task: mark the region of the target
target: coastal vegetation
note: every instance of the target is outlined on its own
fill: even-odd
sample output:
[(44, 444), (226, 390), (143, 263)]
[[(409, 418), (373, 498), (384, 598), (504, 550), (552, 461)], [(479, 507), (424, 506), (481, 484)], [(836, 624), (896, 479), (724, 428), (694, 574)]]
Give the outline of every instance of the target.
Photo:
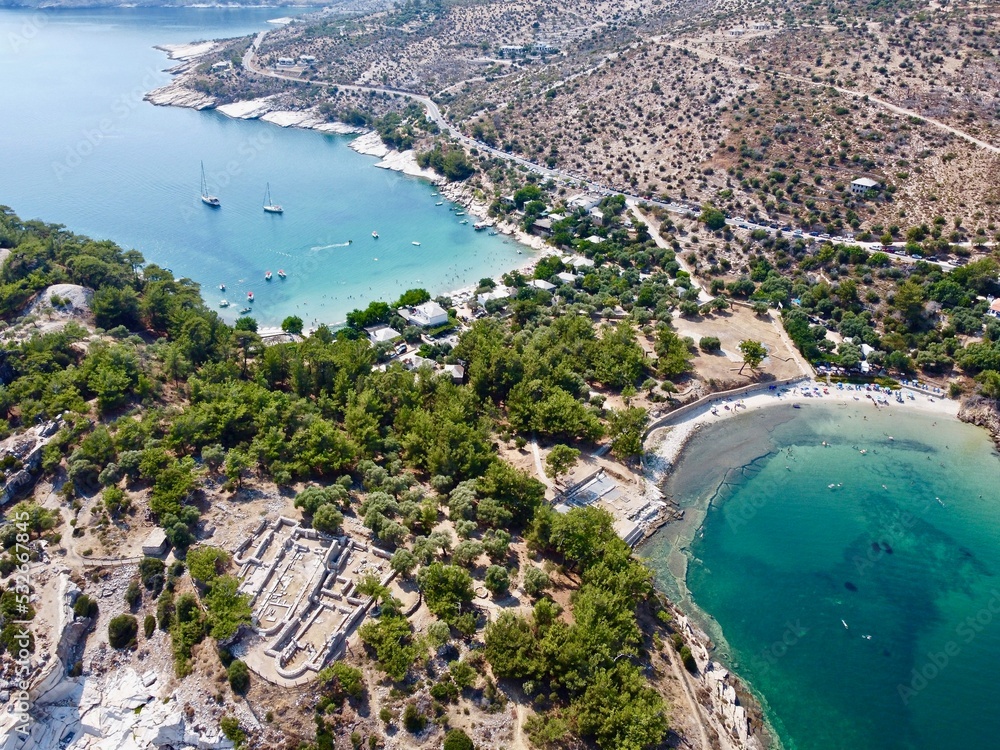
[[(296, 82), (244, 69), (250, 39), (227, 41), (185, 72), (185, 84), (219, 103), (258, 98), (375, 131), (390, 148), (413, 150), (417, 165), (439, 172), (462, 199), (488, 207), (489, 220), (545, 236), (555, 253), (502, 278), (508, 294), (468, 304), (468, 326), (448, 296), (435, 298), (449, 313), (447, 323), (425, 332), (407, 324), (399, 309), (431, 300), (426, 289), (411, 289), (396, 300), (370, 300), (337, 329), (286, 317), (278, 343), (262, 339), (252, 315), (228, 325), (202, 303), (199, 285), (122, 248), (2, 211), (0, 431), (4, 437), (52, 424), (40, 465), (53, 510), (26, 503), (33, 556), (83, 538), (82, 557), (118, 554), (123, 530), (156, 523), (181, 561), (170, 566), (144, 556), (124, 592), (100, 607), (84, 594), (73, 611), (80, 618), (106, 617), (98, 629), (113, 649), (143, 653), (147, 640), (168, 637), (175, 676), (201, 675), (240, 696), (266, 689), (226, 647), (253, 618), (226, 551), (208, 544), (214, 503), (249, 500), (264, 488), (299, 510), (303, 524), (326, 536), (358, 531), (388, 552), (389, 567), (425, 606), (416, 620), (375, 574), (359, 577), (356, 592), (374, 603), (358, 632), (363, 649), (321, 671), (300, 747), (343, 745), (349, 711), (379, 716), (368, 747), (401, 728), (415, 737), (440, 727), (445, 748), (473, 747), (471, 738), (447, 722), (462, 708), (498, 713), (511, 695), (532, 709), (522, 728), (537, 747), (643, 748), (661, 744), (671, 728), (658, 654), (665, 641), (691, 674), (699, 665), (608, 515), (595, 508), (551, 509), (543, 479), (559, 486), (599, 448), (607, 448), (621, 471), (637, 468), (651, 419), (704, 393), (775, 377), (775, 343), (758, 332), (778, 322), (807, 362), (849, 378), (930, 379), (958, 395), (977, 393), (994, 411), (1000, 395), (1000, 322), (990, 303), (1000, 293), (994, 151), (973, 142), (995, 140), (994, 29), (984, 8), (959, 1), (924, 11), (908, 3), (839, 1), (828, 6), (641, 3), (608, 8), (589, 2), (555, 10), (544, 4), (410, 2), (334, 11), (268, 34), (258, 61), (273, 70), (280, 55), (313, 55)], [(89, 312), (55, 323), (27, 311), (56, 283), (90, 290)], [(421, 367), (404, 369), (389, 344), (370, 345), (364, 329), (389, 324), (420, 349)], [(431, 95), (466, 140), (452, 139), (406, 91)], [(239, 747), (267, 732), (226, 714), (220, 728)], [(6, 582), (0, 640), (12, 650), (12, 584)], [(729, 338), (719, 330), (751, 318), (762, 326)], [(15, 569), (8, 523), (0, 574)], [(527, 168), (526, 161), (559, 171), (561, 182)], [(70, 310), (73, 299), (51, 294), (52, 309)], [(850, 182), (873, 175), (877, 186), (859, 192)], [(496, 291), (499, 282), (483, 278), (475, 294)], [(437, 370), (460, 364), (465, 375), (454, 379)], [(592, 179), (612, 189), (589, 194)]]
[[(598, 213), (560, 206), (549, 185), (527, 182), (514, 198), (526, 208), (533, 200), (566, 213), (552, 224), (552, 242), (591, 261), (574, 280), (545, 292), (516, 270), (503, 277), (512, 294), (462, 331), (456, 345), (427, 348), (430, 359), (466, 365), (464, 383), (396, 365), (359, 335), (371, 323), (400, 324), (397, 307), (430, 299), (425, 290), (411, 290), (394, 302), (371, 302), (338, 331), (323, 327), (293, 342), (264, 345), (250, 319), (231, 328), (202, 305), (197, 286), (114, 246), (3, 213), (0, 243), (11, 252), (0, 274), (0, 293), (12, 324), (32, 296), (57, 282), (94, 288), (93, 319), (36, 332), (14, 324), (8, 337), (4, 413), (8, 433), (59, 416), (61, 427), (44, 451), (43, 471), (62, 485), (60, 496), (72, 514), (91, 507), (91, 526), (75, 531), (101, 542), (108, 524), (148, 509), (186, 563), (188, 572), (146, 557), (128, 598), (149, 639), (157, 626), (170, 634), (177, 676), (192, 674), (204, 639), (227, 643), (252, 616), (223, 550), (198, 542), (203, 511), (218, 491), (235, 495), (262, 481), (296, 489), (294, 502), (313, 529), (335, 534), (352, 518), (392, 552), (392, 568), (417, 585), (437, 627), (416, 630), (395, 598), (374, 579), (357, 588), (378, 603), (378, 614), (360, 627), (360, 638), (386, 681), (410, 685), (441, 643), (483, 637), (491, 678), (475, 689), (459, 665), (434, 699), (450, 701), (468, 689), (502, 700), (492, 679), (513, 680), (532, 700), (536, 715), (525, 726), (536, 745), (555, 747), (574, 734), (606, 747), (646, 747), (667, 731), (666, 706), (638, 665), (649, 658), (651, 630), (638, 619), (658, 611), (648, 573), (613, 531), (610, 518), (593, 508), (553, 514), (540, 481), (500, 459), (496, 446), (535, 436), (549, 446), (545, 472), (556, 481), (571, 471), (584, 448), (606, 440), (614, 457), (627, 463), (641, 455), (650, 406), (670, 403), (691, 376), (693, 358), (719, 350), (718, 337), (688, 338), (676, 332), (677, 314), (699, 320), (728, 315), (732, 305), (782, 306), (781, 321), (809, 360), (850, 369), (865, 361), (889, 374), (962, 374), (960, 389), (997, 399), (999, 331), (982, 298), (996, 293), (998, 263), (988, 254), (950, 271), (926, 262), (900, 264), (885, 253), (777, 236), (737, 239), (727, 227), (714, 233), (702, 222), (684, 223), (648, 206), (632, 214), (618, 197), (601, 200)], [(534, 601), (530, 614), (503, 613), (487, 628), (473, 592), (480, 584), (498, 601), (517, 585)], [(574, 583), (571, 601), (556, 604), (551, 573), (510, 553), (525, 543)], [(136, 615), (124, 612), (108, 629), (109, 642), (131, 649), (139, 639)], [(556, 283), (570, 266), (553, 255), (536, 264), (532, 277)], [(768, 350), (749, 337), (738, 346), (754, 378)], [(55, 524), (49, 512), (38, 508), (33, 525), (42, 535)], [(238, 665), (227, 678), (235, 690), (249, 689)], [(516, 205), (496, 203), (497, 215), (516, 212)], [(689, 669), (697, 669), (689, 648), (680, 657)], [(699, 250), (679, 254), (682, 239)], [(706, 287), (721, 304), (703, 302)], [(637, 218), (647, 216), (659, 237)]]
[[(72, 322), (44, 331), (16, 328), (7, 348), (6, 431), (59, 417), (62, 426), (46, 448), (44, 474), (62, 483), (60, 497), (72, 514), (88, 508), (92, 526), (78, 530), (99, 542), (111, 520), (149, 511), (186, 563), (186, 570), (143, 559), (131, 601), (140, 616), (155, 601), (156, 623), (170, 634), (177, 676), (191, 675), (202, 640), (226, 642), (251, 615), (223, 550), (196, 543), (211, 484), (236, 494), (250, 481), (300, 487), (296, 501), (316, 528), (334, 532), (347, 514), (362, 521), (378, 541), (398, 551), (393, 563), (414, 577), (432, 614), (448, 627), (444, 639), (473, 637), (486, 623), (472, 604), (474, 575), (499, 597), (523, 575), (542, 607), (550, 577), (533, 565), (529, 576), (510, 555), (510, 544), (529, 535), (541, 550), (557, 550), (547, 534), (563, 534), (543, 500), (544, 484), (500, 460), (492, 444), (498, 433), (535, 432), (577, 445), (630, 432), (635, 453), (646, 418), (643, 409), (612, 411), (588, 402), (590, 383), (620, 391), (637, 386), (657, 368), (638, 347), (634, 325), (594, 326), (584, 316), (557, 314), (520, 279), (511, 319), (485, 318), (460, 337), (459, 345), (441, 358), (463, 356), (470, 363), (468, 385), (394, 366), (376, 371), (377, 352), (349, 326), (338, 333), (323, 327), (298, 342), (265, 346), (250, 325), (228, 326), (202, 304), (197, 286), (108, 243), (94, 242), (53, 226), (23, 221), (5, 210), (0, 227), (0, 242), (10, 253), (0, 273), (0, 295), (8, 301), (10, 322), (34, 294), (57, 282), (94, 289), (94, 323)], [(600, 696), (582, 697), (580, 686), (553, 682), (544, 707), (557, 715), (574, 706), (565, 730), (612, 748), (623, 737), (637, 737), (652, 715), (665, 730), (665, 707), (633, 668), (590, 655), (586, 669), (594, 670), (607, 690), (621, 689), (643, 709), (631, 716), (599, 718)], [(427, 635), (415, 632), (392, 598), (375, 586), (365, 590), (381, 603), (381, 614), (361, 627), (361, 636), (390, 680), (405, 682), (428, 653)], [(573, 631), (607, 656), (638, 647), (635, 625), (611, 633), (596, 610), (593, 628)], [(140, 636), (136, 615), (124, 613), (109, 626), (109, 639), (119, 648), (132, 647)], [(573, 567), (599, 554), (567, 529)], [(616, 592), (633, 612), (650, 596), (648, 586)], [(619, 276), (597, 271), (588, 285), (596, 293)], [(637, 575), (623, 559), (609, 575)], [(451, 523), (464, 540), (459, 546), (441, 525)], [(579, 449), (566, 445), (563, 471)], [(245, 683), (237, 668), (231, 679), (241, 690)], [(373, 305), (372, 318), (393, 308)], [(607, 547), (607, 522), (599, 542)], [(474, 564), (482, 554), (491, 564)]]

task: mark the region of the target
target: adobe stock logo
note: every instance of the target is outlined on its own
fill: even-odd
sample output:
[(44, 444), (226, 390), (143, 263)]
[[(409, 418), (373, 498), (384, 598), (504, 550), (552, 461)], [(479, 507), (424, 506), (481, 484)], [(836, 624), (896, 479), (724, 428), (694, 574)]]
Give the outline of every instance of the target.
[(991, 597), (983, 608), (959, 622), (954, 631), (955, 637), (938, 650), (928, 651), (924, 663), (911, 669), (911, 678), (908, 684), (897, 684), (897, 691), (902, 702), (906, 705), (940, 675), (963, 650), (991, 625), (1000, 613), (1000, 591), (994, 589), (990, 592)]
[(112, 100), (106, 113), (92, 126), (82, 131), (78, 140), (74, 143), (65, 147), (65, 154), (61, 160), (52, 162), (51, 167), (58, 181), (62, 182), (67, 176), (100, 148), (105, 141), (121, 134), (121, 126), (142, 103), (146, 92), (155, 86), (161, 73), (152, 68), (148, 68), (140, 82), (129, 91), (121, 93)]
[(8, 32), (6, 39), (7, 44), (13, 53), (18, 53), (35, 39), (43, 28), (49, 23), (49, 18), (47, 13), (39, 11), (26, 18), (20, 26), (13, 29)]

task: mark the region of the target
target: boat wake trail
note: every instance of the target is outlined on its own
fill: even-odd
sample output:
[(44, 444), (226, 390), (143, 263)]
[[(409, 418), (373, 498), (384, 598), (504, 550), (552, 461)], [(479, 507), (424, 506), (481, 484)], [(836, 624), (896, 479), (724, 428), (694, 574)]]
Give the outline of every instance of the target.
[(346, 247), (352, 244), (350, 240), (346, 242), (331, 244), (322, 246), (318, 246), (310, 247), (311, 251), (319, 251), (333, 248)]

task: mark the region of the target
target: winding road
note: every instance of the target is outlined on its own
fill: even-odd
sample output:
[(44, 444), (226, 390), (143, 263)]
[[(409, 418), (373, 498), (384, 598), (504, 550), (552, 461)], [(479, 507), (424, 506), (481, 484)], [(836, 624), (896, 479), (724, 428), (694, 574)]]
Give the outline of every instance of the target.
[[(465, 146), (522, 166), (543, 177), (599, 195), (623, 195), (628, 206), (634, 210), (641, 204), (647, 204), (690, 218), (697, 217), (699, 209), (696, 205), (663, 201), (629, 194), (592, 180), (581, 174), (547, 167), (489, 145), (466, 135), (449, 123), (438, 106), (429, 96), (390, 87), (376, 87), (353, 84), (332, 84), (295, 75), (284, 74), (261, 66), (257, 61), (259, 49), (268, 31), (264, 30), (258, 33), (244, 55), (241, 66), (248, 72), (290, 82), (324, 85), (334, 85), (343, 90), (395, 95), (420, 103), (425, 109), (428, 119), (435, 123), (440, 130)], [(865, 93), (823, 84), (845, 94), (863, 97), (898, 114), (914, 117), (994, 153), (1000, 153), (1000, 148), (953, 127), (877, 98)], [(834, 245), (845, 244), (866, 246), (873, 251), (883, 249), (880, 243), (863, 243), (855, 241), (853, 237), (830, 237), (799, 231), (791, 232), (786, 229), (786, 234), (809, 241), (827, 241)], [(726, 224), (751, 231), (759, 229), (773, 235), (783, 231), (776, 226), (754, 222), (740, 218), (727, 218)], [(738, 65), (736, 60), (690, 48), (655, 36), (652, 41), (690, 52), (700, 57), (707, 57)], [(919, 259), (889, 252), (889, 257), (895, 262), (912, 263)], [(809, 79), (784, 73), (777, 73), (782, 77), (804, 83), (813, 84)], [(954, 267), (950, 264), (942, 261), (928, 261), (948, 270)]]

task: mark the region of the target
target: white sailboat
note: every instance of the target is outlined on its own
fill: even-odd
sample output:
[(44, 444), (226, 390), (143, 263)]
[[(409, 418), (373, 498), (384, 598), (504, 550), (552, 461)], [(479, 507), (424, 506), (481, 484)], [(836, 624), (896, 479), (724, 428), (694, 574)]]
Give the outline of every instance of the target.
[(203, 162), (201, 164), (201, 198), (202, 202), (211, 207), (216, 208), (221, 207), (221, 203), (218, 197), (209, 194)]
[(267, 183), (266, 191), (263, 205), (263, 209), (265, 212), (278, 214), (283, 213), (283, 209), (281, 205), (275, 204), (272, 202), (270, 194), (269, 183)]

